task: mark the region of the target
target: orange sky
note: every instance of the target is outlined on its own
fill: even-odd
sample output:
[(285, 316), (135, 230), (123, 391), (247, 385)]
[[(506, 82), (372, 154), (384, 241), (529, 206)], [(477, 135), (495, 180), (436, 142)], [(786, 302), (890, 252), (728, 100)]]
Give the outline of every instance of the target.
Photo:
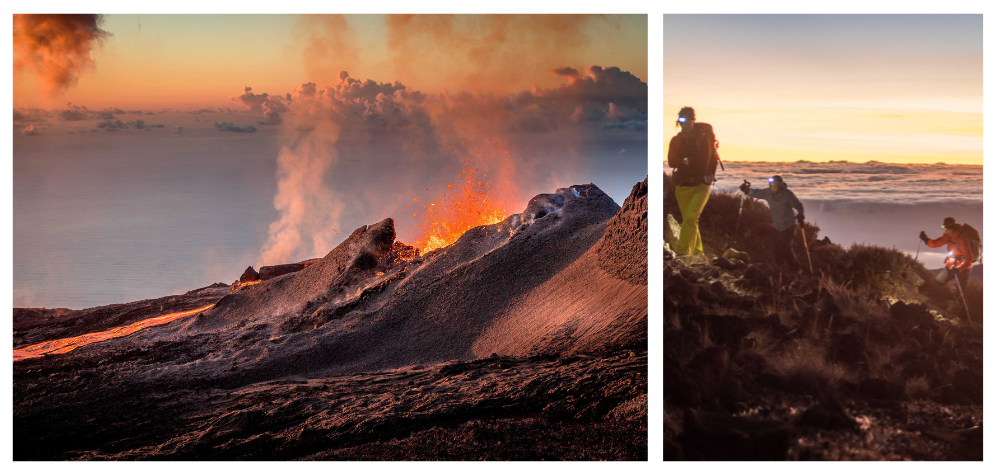
[[(564, 81), (548, 72), (552, 67), (569, 66), (579, 69), (592, 64), (618, 66), (646, 81), (646, 20), (644, 15), (600, 17), (562, 16), (512, 16), (387, 17), (378, 15), (305, 17), (286, 15), (106, 15), (102, 28), (113, 34), (90, 53), (94, 66), (81, 73), (78, 83), (62, 93), (49, 97), (40, 90), (38, 78), (30, 70), (14, 74), (14, 106), (54, 108), (69, 102), (90, 107), (153, 108), (170, 107), (231, 106), (229, 99), (249, 84), (255, 91), (284, 94), (303, 82), (331, 83), (342, 69), (354, 76), (384, 82), (400, 81), (411, 88), (434, 93), (442, 90), (509, 93), (538, 87), (553, 87)], [(418, 68), (409, 60), (418, 55), (422, 61)]]
[(682, 106), (694, 106), (699, 120), (713, 124), (723, 160), (744, 161), (844, 160), (862, 162), (872, 160), (900, 163), (983, 163), (983, 35), (981, 15), (667, 15), (664, 21), (664, 146), (674, 134), (675, 115)]

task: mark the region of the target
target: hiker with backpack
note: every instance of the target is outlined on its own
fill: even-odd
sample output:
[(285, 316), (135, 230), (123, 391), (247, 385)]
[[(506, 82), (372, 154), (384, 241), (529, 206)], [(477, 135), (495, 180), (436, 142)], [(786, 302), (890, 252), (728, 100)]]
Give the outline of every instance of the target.
[(804, 226), (805, 219), (803, 205), (791, 190), (790, 191), (781, 176), (776, 175), (769, 178), (769, 187), (765, 189), (753, 189), (748, 181), (739, 188), (745, 195), (768, 202), (772, 219), (772, 224), (775, 234), (771, 240), (774, 254), (777, 265), (786, 265), (795, 272), (802, 268), (792, 250), (792, 241), (795, 237), (796, 220), (800, 228)]
[(717, 166), (721, 161), (717, 152), (718, 145), (711, 124), (696, 122), (694, 109), (690, 107), (683, 107), (678, 114), (677, 124), (682, 130), (670, 140), (668, 151), (668, 166), (673, 169), (672, 178), (675, 194), (681, 213), (682, 220), (680, 233), (675, 251), (681, 255), (700, 255), (704, 253), (698, 225), (701, 214), (710, 196), (711, 186), (715, 181), (715, 173)]
[(935, 239), (929, 239), (928, 235), (922, 230), (919, 237), (928, 247), (937, 248), (947, 245), (948, 255), (945, 262), (945, 268), (937, 275), (937, 280), (943, 284), (955, 279), (957, 274), (960, 290), (964, 292), (970, 272), (975, 262), (981, 259), (981, 240), (978, 232), (972, 227), (967, 224), (958, 224), (954, 218), (946, 217), (943, 223), (944, 234), (940, 237)]

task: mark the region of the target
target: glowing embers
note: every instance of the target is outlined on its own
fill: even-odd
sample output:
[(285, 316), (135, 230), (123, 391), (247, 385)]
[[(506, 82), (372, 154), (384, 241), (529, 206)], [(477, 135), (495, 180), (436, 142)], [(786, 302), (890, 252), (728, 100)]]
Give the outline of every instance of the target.
[(468, 230), (480, 226), (498, 223), (507, 217), (506, 211), (490, 196), (488, 186), (484, 185), (485, 175), (480, 174), (479, 169), (463, 160), (465, 168), (461, 170), (462, 182), (458, 189), (452, 185), (448, 186), (449, 192), (428, 205), (427, 209), (419, 226), (421, 237), (415, 244), (422, 254), (450, 245), (456, 241)]
[(105, 331), (86, 334), (74, 337), (53, 340), (13, 350), (14, 361), (40, 357), (46, 354), (64, 354), (82, 346), (132, 334), (146, 328), (165, 324), (181, 318), (195, 314), (212, 308), (215, 304), (196, 309), (162, 315)]
[(418, 257), (420, 253), (418, 248), (404, 244), (396, 240), (392, 245), (390, 252), (391, 252), (390, 259), (393, 263), (398, 262), (408, 262)]

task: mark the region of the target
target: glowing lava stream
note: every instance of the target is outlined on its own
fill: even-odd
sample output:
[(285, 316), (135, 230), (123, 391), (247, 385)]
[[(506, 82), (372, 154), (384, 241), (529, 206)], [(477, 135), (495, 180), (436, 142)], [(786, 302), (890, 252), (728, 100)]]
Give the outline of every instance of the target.
[(48, 341), (13, 350), (14, 361), (40, 357), (46, 354), (63, 354), (85, 345), (129, 335), (149, 327), (166, 324), (175, 320), (213, 308), (214, 304), (187, 311), (167, 314), (143, 320), (109, 330), (72, 337)]

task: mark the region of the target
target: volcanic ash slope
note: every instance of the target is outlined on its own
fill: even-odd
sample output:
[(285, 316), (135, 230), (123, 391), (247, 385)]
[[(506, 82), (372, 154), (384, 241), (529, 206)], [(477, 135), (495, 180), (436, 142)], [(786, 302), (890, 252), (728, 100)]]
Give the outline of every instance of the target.
[(396, 241), (391, 218), (359, 229), (319, 261), (302, 270), (243, 288), (223, 298), (214, 308), (190, 320), (153, 329), (143, 336), (150, 340), (175, 340), (180, 336), (206, 342), (211, 349), (195, 361), (150, 368), (148, 375), (157, 379), (192, 376), (211, 379), (221, 378), (237, 385), (294, 375), (323, 376), (385, 370), (411, 365), (483, 358), (493, 354), (518, 357), (539, 354), (594, 352), (608, 347), (644, 344), (646, 337), (646, 244), (647, 182), (637, 184), (621, 209), (595, 185), (578, 185), (535, 196), (523, 211), (499, 223), (470, 229), (453, 245), (407, 261), (404, 256), (412, 249)]

